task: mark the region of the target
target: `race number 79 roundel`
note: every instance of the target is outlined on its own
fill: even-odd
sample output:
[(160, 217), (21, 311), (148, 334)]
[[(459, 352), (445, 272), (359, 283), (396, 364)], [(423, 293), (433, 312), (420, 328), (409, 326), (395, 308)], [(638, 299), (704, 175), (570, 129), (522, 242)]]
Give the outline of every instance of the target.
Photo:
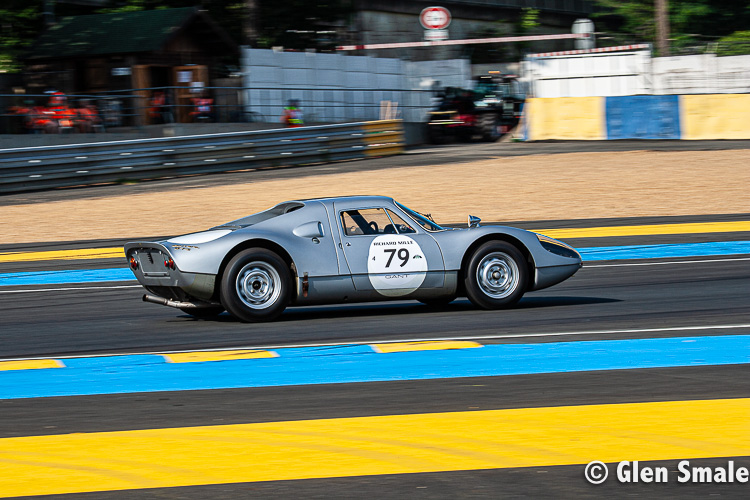
[(451, 14), (445, 7), (431, 6), (433, 7), (428, 7), (422, 10), (419, 17), (421, 25), (426, 29), (444, 29), (448, 27), (451, 21)]
[(428, 263), (423, 251), (415, 240), (405, 235), (382, 235), (375, 238), (371, 243), (368, 256), (368, 275), (373, 288), (381, 294), (387, 296), (398, 296), (405, 295), (414, 291), (424, 282), (428, 268)]

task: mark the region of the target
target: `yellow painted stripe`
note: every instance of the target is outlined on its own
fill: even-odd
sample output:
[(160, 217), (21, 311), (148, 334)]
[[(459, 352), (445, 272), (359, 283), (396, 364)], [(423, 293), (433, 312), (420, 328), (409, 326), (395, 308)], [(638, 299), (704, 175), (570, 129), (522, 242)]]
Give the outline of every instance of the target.
[(114, 258), (125, 258), (123, 247), (117, 247), (115, 248), (107, 248), (85, 249), (51, 251), (31, 252), (18, 252), (0, 253), (0, 263), (57, 260), (93, 259)]
[(279, 355), (273, 351), (259, 350), (235, 350), (233, 351), (213, 351), (191, 352), (167, 354), (163, 355), (167, 362), (172, 363), (209, 362), (216, 361), (221, 361), (245, 359), (273, 358)]
[(371, 344), (371, 346), (377, 353), (388, 353), (418, 351), (435, 350), (461, 349), (483, 347), (478, 343), (470, 341), (420, 341), (418, 342), (405, 342), (393, 343)]
[(548, 229), (533, 230), (536, 232), (554, 238), (578, 238), (601, 237), (682, 234), (711, 233), (750, 231), (750, 221), (738, 221), (734, 222), (693, 223), (627, 226), (576, 228)]
[(40, 359), (38, 360), (18, 360), (0, 361), (0, 371), (21, 370), (39, 369), (60, 368), (64, 368), (65, 366), (61, 361), (53, 359)]
[(750, 399), (733, 399), (497, 410), (297, 421), (114, 432), (82, 433), (0, 439), (0, 496), (39, 495), (262, 481), (558, 465), (585, 464), (593, 460), (603, 461), (687, 459), (750, 455)]

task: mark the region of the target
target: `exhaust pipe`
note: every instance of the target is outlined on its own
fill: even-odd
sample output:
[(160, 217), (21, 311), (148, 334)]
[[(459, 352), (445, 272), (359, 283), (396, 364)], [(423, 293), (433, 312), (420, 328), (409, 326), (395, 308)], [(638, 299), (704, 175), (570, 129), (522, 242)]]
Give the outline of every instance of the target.
[(212, 307), (212, 305), (207, 303), (198, 303), (182, 301), (177, 301), (161, 297), (145, 294), (141, 297), (143, 301), (180, 309), (196, 309)]

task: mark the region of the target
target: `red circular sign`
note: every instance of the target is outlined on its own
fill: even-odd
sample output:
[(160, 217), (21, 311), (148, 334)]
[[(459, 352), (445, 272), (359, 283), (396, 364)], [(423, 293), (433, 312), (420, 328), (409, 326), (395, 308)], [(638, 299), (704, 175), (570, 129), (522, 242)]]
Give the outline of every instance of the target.
[(434, 6), (432, 7), (428, 7), (422, 10), (420, 14), (420, 24), (426, 29), (443, 29), (447, 28), (451, 21), (451, 15), (447, 8)]

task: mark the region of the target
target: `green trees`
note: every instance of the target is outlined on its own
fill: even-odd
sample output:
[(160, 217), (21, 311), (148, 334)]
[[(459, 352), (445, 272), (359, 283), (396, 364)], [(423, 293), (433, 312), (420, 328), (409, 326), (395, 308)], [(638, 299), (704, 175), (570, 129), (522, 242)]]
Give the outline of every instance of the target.
[[(152, 9), (198, 6), (208, 11), (209, 16), (229, 34), (238, 43), (261, 47), (283, 46), (294, 49), (330, 49), (339, 44), (342, 29), (352, 11), (352, 0), (122, 0), (111, 0), (103, 7), (79, 5), (61, 0), (53, 3), (56, 16), (127, 12)], [(43, 10), (44, 0), (3, 0), (0, 4), (0, 72), (19, 72), (23, 54), (44, 29)]]
[[(668, 7), (670, 30), (670, 45), (676, 50), (698, 44), (705, 46), (708, 42), (719, 41), (719, 47), (725, 47), (724, 52), (719, 55), (728, 55), (728, 51), (740, 53), (750, 53), (750, 51), (742, 52), (742, 46), (750, 47), (747, 43), (738, 43), (745, 39), (740, 32), (750, 26), (750, 3), (746, 0), (668, 0)], [(598, 30), (613, 33), (612, 37), (619, 42), (630, 37), (630, 41), (654, 42), (656, 38), (654, 0), (595, 0), (597, 10), (594, 16)], [(729, 49), (730, 43), (735, 47)]]
[(42, 16), (41, 2), (30, 2), (22, 0), (4, 0), (0, 12), (0, 72), (16, 72), (20, 70), (19, 58), (33, 41), (41, 30), (43, 25)]

